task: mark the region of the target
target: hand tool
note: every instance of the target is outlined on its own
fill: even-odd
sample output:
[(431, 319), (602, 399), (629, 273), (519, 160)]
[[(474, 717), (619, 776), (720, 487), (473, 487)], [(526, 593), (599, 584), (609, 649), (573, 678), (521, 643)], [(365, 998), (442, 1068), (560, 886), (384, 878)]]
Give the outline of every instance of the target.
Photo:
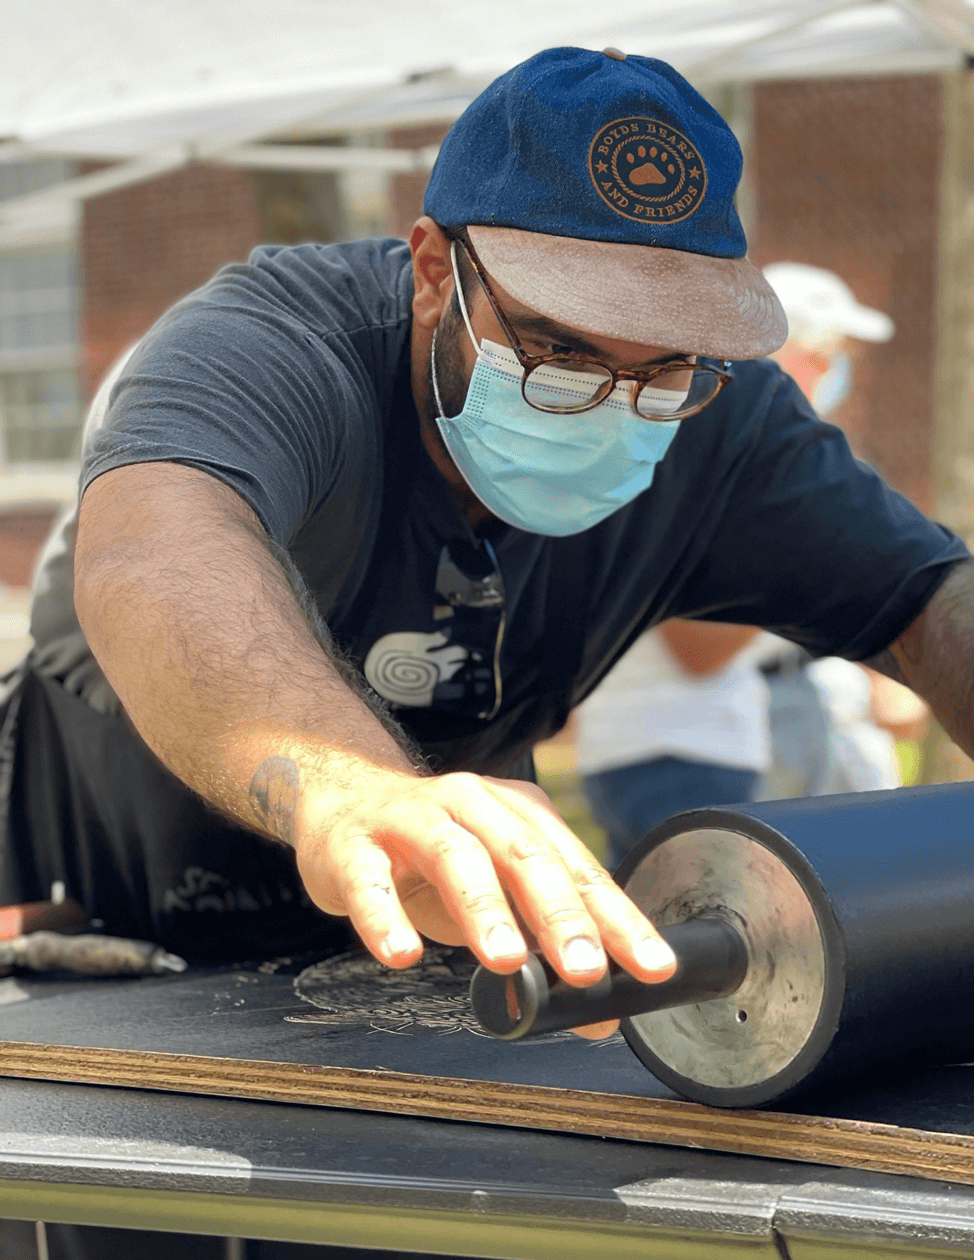
[(184, 960), (154, 943), (96, 934), (68, 935), (45, 931), (36, 931), (0, 942), (0, 974), (6, 969), (18, 968), (36, 971), (61, 969), (88, 975), (112, 976), (161, 974), (165, 972), (181, 972), (188, 966)]
[(0, 976), (15, 968), (37, 971), (60, 969), (90, 975), (112, 976), (160, 974), (167, 971), (183, 971), (187, 965), (184, 960), (153, 943), (99, 934), (78, 934), (83, 926), (95, 926), (84, 907), (66, 896), (64, 884), (59, 881), (52, 886), (51, 899), (0, 907)]
[(904, 1065), (974, 1061), (974, 785), (964, 783), (683, 812), (652, 830), (623, 861), (615, 877), (675, 949), (679, 970), (664, 984), (644, 985), (618, 970), (587, 991), (557, 981), (534, 956), (513, 978), (478, 969), (471, 984), (471, 1001), (487, 1032), (511, 1038), (622, 1016), (622, 1033), (637, 1056), (658, 1079), (692, 1101), (728, 1107), (760, 1106), (830, 1081)]

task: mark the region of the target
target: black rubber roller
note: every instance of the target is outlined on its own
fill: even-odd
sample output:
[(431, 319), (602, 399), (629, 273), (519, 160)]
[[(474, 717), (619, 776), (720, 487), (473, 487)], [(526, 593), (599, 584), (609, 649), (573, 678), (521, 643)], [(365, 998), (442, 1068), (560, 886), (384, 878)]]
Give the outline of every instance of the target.
[(651, 985), (640, 982), (615, 966), (597, 984), (582, 988), (569, 985), (558, 977), (544, 960), (533, 954), (517, 973), (504, 977), (479, 966), (471, 982), (471, 1004), (482, 1026), (496, 1037), (512, 1040), (635, 1014), (709, 1000), (731, 993), (741, 985), (748, 968), (747, 948), (739, 932), (721, 917), (702, 917), (664, 929), (662, 934), (678, 958), (677, 972), (666, 981)]
[(674, 980), (650, 987), (618, 973), (590, 991), (550, 983), (537, 960), (506, 986), (500, 977), (475, 976), (474, 1005), (494, 1035), (510, 1037), (622, 1016), (622, 1032), (634, 1052), (659, 1080), (692, 1101), (727, 1107), (765, 1106), (802, 1090), (888, 1070), (974, 1061), (974, 785), (967, 783), (775, 802), (680, 814), (655, 828), (623, 861), (615, 877), (673, 947), (682, 965)]
[(713, 1105), (740, 1107), (770, 1104), (796, 1092), (894, 1069), (974, 1061), (974, 785), (949, 784), (882, 792), (761, 803), (728, 810), (694, 810), (661, 823), (625, 858), (615, 877), (657, 927), (715, 912), (730, 917), (746, 942), (750, 961), (746, 977), (733, 995), (670, 1010), (624, 1017), (621, 1028), (631, 1048), (658, 1079), (688, 1099)]

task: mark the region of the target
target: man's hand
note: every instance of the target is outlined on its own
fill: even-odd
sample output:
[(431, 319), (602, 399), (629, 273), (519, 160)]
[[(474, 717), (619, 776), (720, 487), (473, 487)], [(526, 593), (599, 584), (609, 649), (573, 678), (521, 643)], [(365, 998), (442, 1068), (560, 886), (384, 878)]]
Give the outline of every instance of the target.
[(522, 925), (561, 977), (574, 986), (592, 984), (606, 971), (607, 953), (634, 976), (649, 983), (664, 980), (676, 969), (672, 952), (648, 921), (562, 821), (542, 790), (534, 785), (461, 773), (428, 778), (371, 770), (369, 792), (352, 794), (352, 801), (338, 812), (331, 789), (318, 796), (310, 784), (301, 794), (294, 840), (300, 873), (311, 898), (326, 912), (348, 915), (366, 946), (385, 964), (399, 968), (417, 961), (423, 947), (418, 932), (444, 943), (466, 944), (489, 969), (512, 973), (525, 961), (528, 947)]
[(310, 896), (327, 912), (349, 915), (367, 947), (382, 961), (399, 968), (415, 961), (423, 948), (417, 929), (441, 940), (466, 943), (489, 968), (512, 973), (526, 957), (525, 932), (534, 937), (557, 972), (571, 984), (596, 981), (606, 968), (606, 951), (641, 980), (664, 980), (674, 969), (672, 955), (646, 920), (560, 819), (542, 791), (534, 786), (461, 773), (425, 778), (390, 728), (368, 704), (322, 632), (317, 642), (257, 520), (235, 493), (203, 472), (169, 464), (145, 464), (114, 469), (93, 482), (82, 500), (75, 568), (76, 607), (88, 641), (139, 732), (169, 769), (223, 813), (293, 846)]

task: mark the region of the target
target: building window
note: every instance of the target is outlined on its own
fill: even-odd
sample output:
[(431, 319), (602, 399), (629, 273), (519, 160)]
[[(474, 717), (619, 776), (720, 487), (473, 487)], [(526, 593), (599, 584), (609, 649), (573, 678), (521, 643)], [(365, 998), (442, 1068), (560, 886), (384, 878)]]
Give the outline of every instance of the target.
[[(82, 406), (78, 373), (78, 291), (76, 246), (74, 240), (40, 246), (0, 251), (0, 432), (5, 460), (11, 463), (65, 461), (77, 458), (82, 420)], [(0, 164), (0, 201), (68, 179), (74, 170), (70, 163), (57, 161)]]
[(6, 456), (9, 462), (67, 461), (77, 458), (81, 424), (81, 405), (79, 395), (77, 373), (74, 369), (19, 371), (0, 371), (0, 409), (2, 413)]

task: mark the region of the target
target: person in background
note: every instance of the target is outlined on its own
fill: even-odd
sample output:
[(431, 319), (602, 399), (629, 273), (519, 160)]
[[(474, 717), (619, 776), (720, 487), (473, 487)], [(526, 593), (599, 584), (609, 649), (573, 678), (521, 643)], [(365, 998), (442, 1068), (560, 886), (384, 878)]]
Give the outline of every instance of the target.
[[(835, 657), (814, 660), (794, 645), (772, 635), (763, 635), (754, 645), (769, 685), (771, 762), (758, 794), (763, 799), (900, 787), (902, 778), (894, 740), (915, 740), (924, 734), (929, 721), (928, 707), (918, 696), (896, 682), (855, 663)], [(889, 315), (860, 304), (847, 284), (832, 271), (802, 263), (780, 262), (767, 266), (763, 273), (778, 295), (789, 321), (789, 334), (785, 344), (770, 356), (794, 379), (821, 417), (830, 420), (851, 391), (856, 344), (888, 342), (895, 330)]]
[(605, 867), (613, 870), (629, 850), (656, 823), (684, 809), (755, 799), (770, 764), (768, 725), (768, 687), (755, 658), (754, 646), (762, 637), (754, 627), (673, 618), (641, 635), (600, 685), (576, 710), (576, 744), (582, 784), (593, 817), (606, 833)]
[[(594, 819), (606, 833), (605, 865), (612, 869), (650, 828), (681, 810), (757, 799), (895, 787), (902, 782), (893, 738), (918, 738), (928, 721), (926, 705), (904, 686), (836, 656), (815, 661), (798, 645), (746, 626), (672, 619), (643, 634), (576, 713), (576, 742), (583, 788)], [(780, 298), (789, 321), (789, 340), (772, 356), (793, 378), (822, 417), (832, 413), (849, 393), (852, 377), (851, 341), (886, 341), (893, 335), (889, 316), (861, 305), (839, 277), (820, 268), (788, 262), (771, 265), (763, 273)]]
[(895, 331), (894, 323), (887, 314), (859, 304), (849, 286), (834, 273), (823, 268), (795, 262), (777, 262), (764, 267), (764, 275), (779, 297), (788, 319), (788, 336), (784, 344), (770, 355), (798, 384), (820, 417), (830, 418), (851, 392), (854, 342), (884, 343), (891, 339)]

